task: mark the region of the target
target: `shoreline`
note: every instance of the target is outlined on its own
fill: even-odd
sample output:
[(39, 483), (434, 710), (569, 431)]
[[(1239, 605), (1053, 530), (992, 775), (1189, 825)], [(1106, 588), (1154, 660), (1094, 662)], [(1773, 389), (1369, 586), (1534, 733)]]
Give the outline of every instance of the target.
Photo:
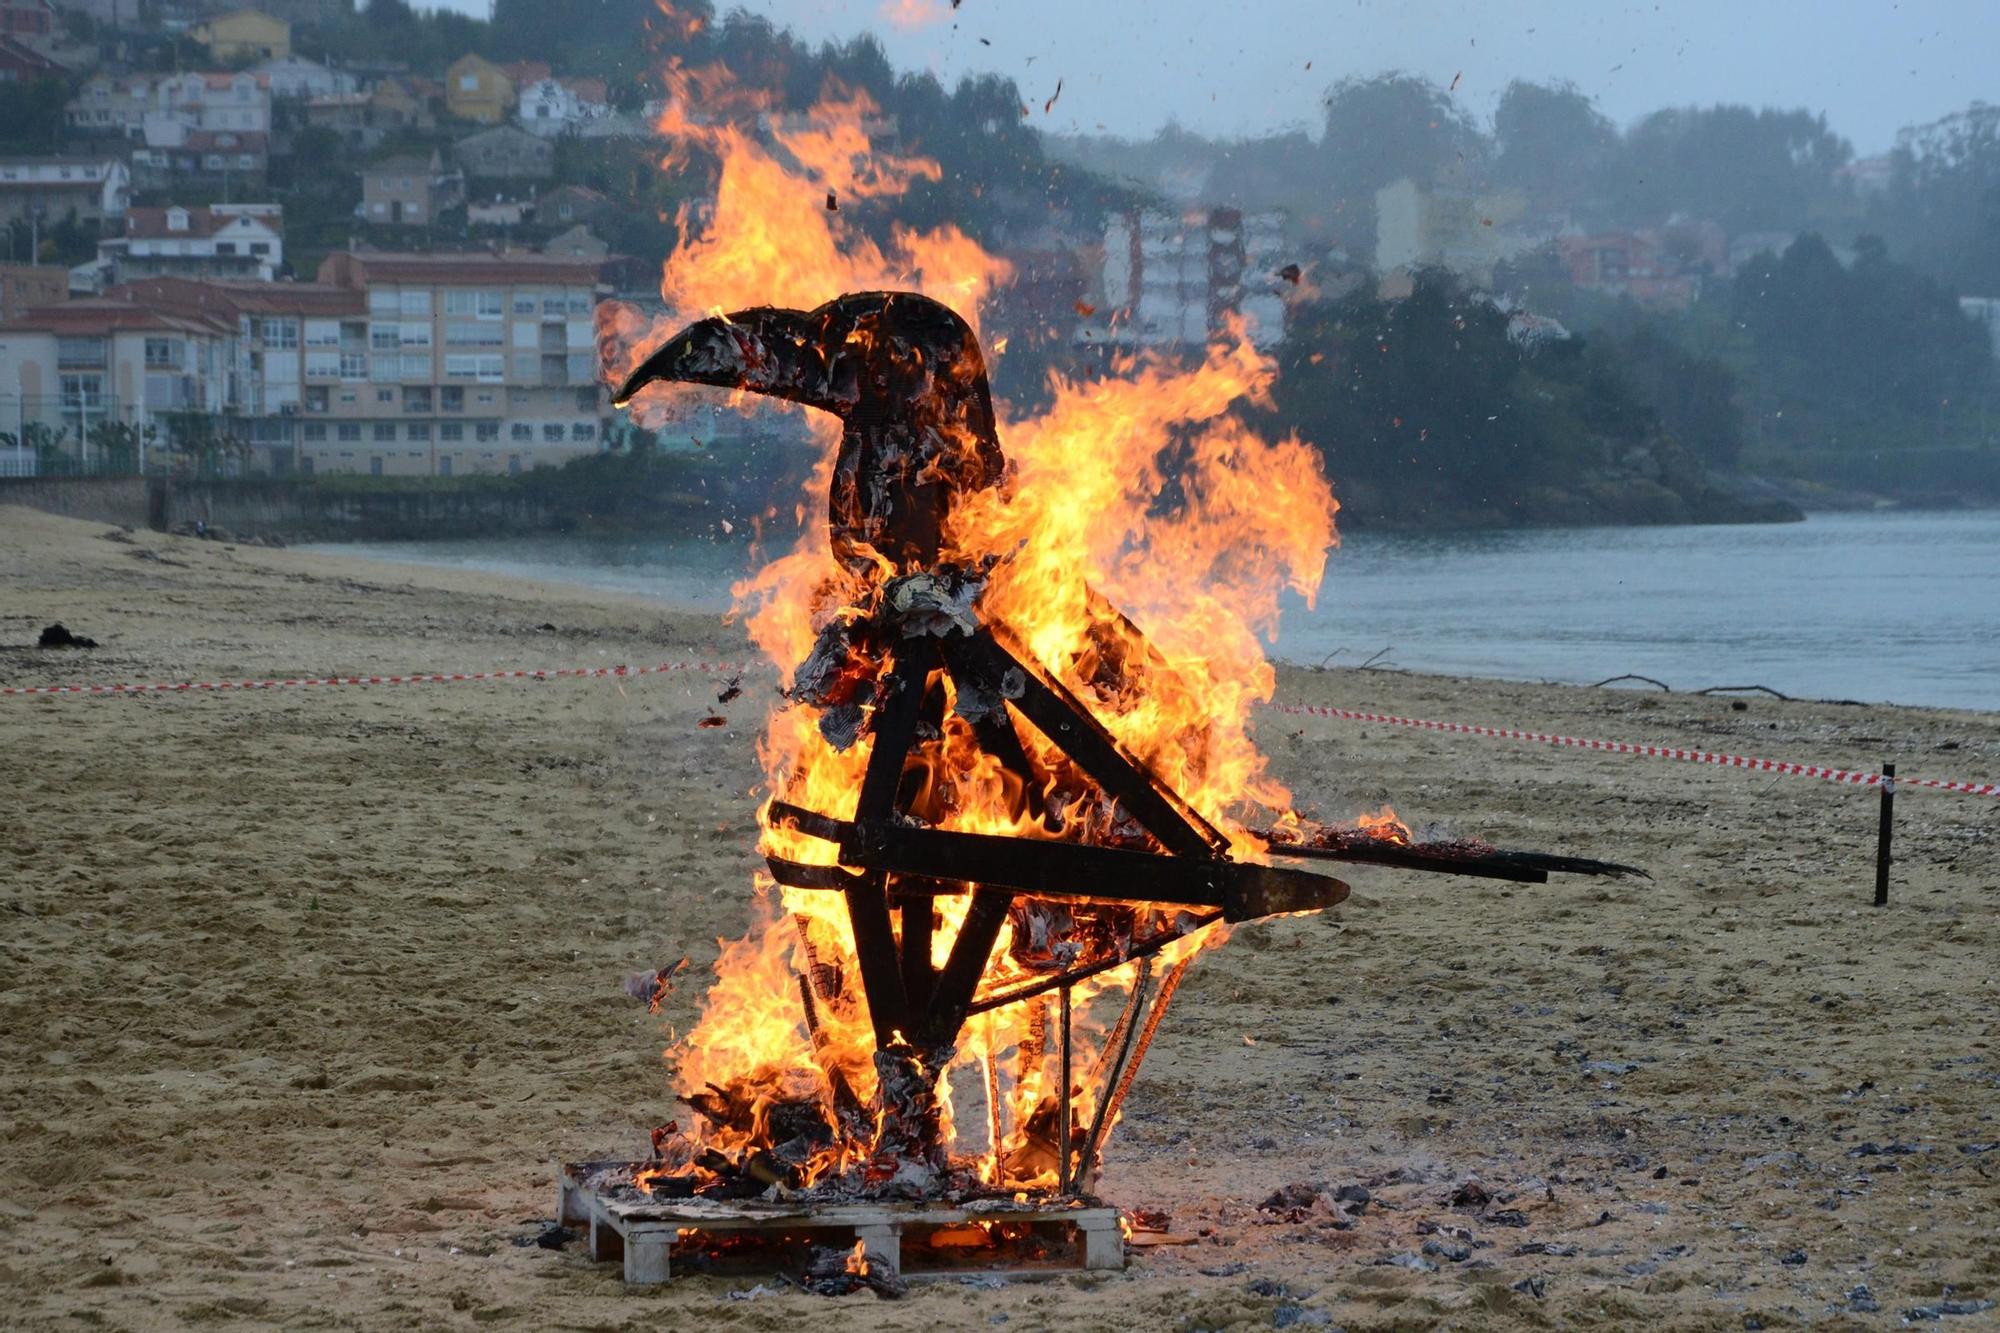
[[(682, 674), (621, 680), (0, 701), (0, 743), (24, 768), (0, 845), (1, 1015), (13, 1037), (0, 1061), (0, 1235), (19, 1321), (173, 1325), (220, 1318), (392, 1328), (477, 1322), (930, 1328), (1009, 1319), (1017, 1327), (1269, 1326), (1284, 1304), (1351, 1326), (1729, 1327), (1836, 1315), (1860, 1285), (1887, 1311), (2000, 1295), (1990, 1218), (2000, 901), (1990, 804), (1932, 792), (1900, 800), (1891, 907), (1872, 910), (1874, 795), (1768, 775), (1271, 714), (1258, 727), (1273, 772), (1306, 808), (1337, 819), (1390, 802), (1413, 826), (1645, 866), (1652, 881), (1514, 886), (1350, 867), (1353, 897), (1331, 913), (1243, 925), (1191, 970), (1106, 1153), (1105, 1198), (1164, 1211), (1191, 1245), (1138, 1252), (1125, 1273), (991, 1290), (939, 1283), (894, 1304), (814, 1298), (759, 1279), (694, 1276), (636, 1295), (580, 1251), (525, 1245), (554, 1207), (548, 1161), (641, 1154), (648, 1129), (677, 1113), (659, 1051), (696, 1016), (703, 986), (682, 986), (654, 1017), (623, 994), (625, 976), (687, 954), (697, 977), (750, 920), (763, 688), (721, 704), (719, 681)], [(629, 662), (745, 651), (735, 631), (630, 594), (200, 541), (0, 509), (0, 642), (20, 644), (53, 619), (101, 642), (88, 653), (0, 650), (0, 680), (225, 678)], [(1682, 736), (1707, 748), (1972, 779), (2000, 777), (2000, 717), (1959, 712), (1707, 698), (1371, 672), (1282, 669), (1281, 699), (1637, 741)], [(1289, 1219), (1257, 1205), (1302, 1180), (1371, 1191), (1359, 1213)], [(1473, 1232), (1476, 1260), (1423, 1251), (1445, 1225)], [(1521, 1218), (1452, 1206), (1472, 1178)]]

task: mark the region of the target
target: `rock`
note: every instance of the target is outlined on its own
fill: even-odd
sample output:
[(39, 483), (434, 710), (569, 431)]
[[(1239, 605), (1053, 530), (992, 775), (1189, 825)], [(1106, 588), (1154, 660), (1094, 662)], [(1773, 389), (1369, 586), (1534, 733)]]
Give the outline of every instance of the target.
[(1491, 1202), (1492, 1197), (1489, 1191), (1476, 1180), (1467, 1180), (1456, 1189), (1448, 1201), (1449, 1205), (1454, 1208), (1481, 1208)]
[(1903, 1318), (1909, 1321), (1933, 1321), (1950, 1316), (1968, 1316), (1981, 1313), (1994, 1308), (1995, 1302), (1988, 1300), (1973, 1300), (1969, 1301), (1942, 1301), (1929, 1305), (1909, 1308), (1902, 1312)]
[(98, 646), (97, 640), (74, 634), (63, 623), (58, 622), (45, 627), (41, 632), (37, 646), (44, 649), (57, 648), (94, 648)]
[(529, 1223), (535, 1230), (515, 1235), (511, 1239), (514, 1246), (518, 1248), (532, 1247), (550, 1250), (559, 1250), (574, 1237), (572, 1232), (558, 1221), (547, 1221), (536, 1219)]
[(1246, 1262), (1235, 1262), (1206, 1267), (1197, 1270), (1203, 1275), (1213, 1277), (1233, 1277), (1249, 1271), (1250, 1265)]
[(1583, 1065), (1584, 1071), (1617, 1075), (1624, 1075), (1638, 1070), (1640, 1066), (1635, 1063), (1614, 1061), (1592, 1061)]
[(1272, 1324), (1273, 1328), (1306, 1327), (1331, 1328), (1333, 1316), (1326, 1310), (1306, 1307), (1295, 1304), (1285, 1304), (1279, 1306), (1272, 1314)]
[(1531, 1277), (1522, 1280), (1512, 1285), (1511, 1290), (1528, 1295), (1539, 1301), (1545, 1298), (1546, 1288), (1545, 1278), (1537, 1277)]
[(1401, 1252), (1376, 1261), (1377, 1266), (1396, 1266), (1420, 1272), (1433, 1273), (1438, 1271), (1436, 1266), (1413, 1252)]
[(1451, 1244), (1432, 1239), (1424, 1241), (1421, 1247), (1421, 1253), (1426, 1256), (1443, 1259), (1455, 1263), (1462, 1263), (1471, 1257), (1472, 1252), (1469, 1246), (1458, 1244)]
[(1845, 1297), (1851, 1309), (1858, 1313), (1872, 1313), (1879, 1312), (1880, 1306), (1873, 1296), (1872, 1292), (1868, 1286), (1861, 1284), (1849, 1290)]
[(1923, 1150), (1918, 1146), (1898, 1141), (1893, 1141), (1886, 1145), (1878, 1145), (1872, 1141), (1868, 1141), (1849, 1151), (1849, 1157), (1868, 1157), (1918, 1154)]
[(1787, 1266), (1802, 1266), (1808, 1262), (1808, 1257), (1803, 1250), (1794, 1250), (1781, 1257), (1780, 1262)]
[(1337, 1187), (1332, 1196), (1335, 1202), (1348, 1206), (1347, 1211), (1351, 1214), (1359, 1214), (1373, 1198), (1368, 1189), (1358, 1184), (1348, 1184)]
[(1485, 1224), (1504, 1227), (1523, 1228), (1529, 1226), (1529, 1219), (1524, 1212), (1514, 1209), (1491, 1210), (1479, 1218)]

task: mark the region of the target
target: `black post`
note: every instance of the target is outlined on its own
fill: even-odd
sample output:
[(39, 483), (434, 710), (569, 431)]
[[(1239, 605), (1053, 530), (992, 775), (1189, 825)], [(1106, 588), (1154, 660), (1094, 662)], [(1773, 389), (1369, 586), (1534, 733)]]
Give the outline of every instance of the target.
[(1882, 766), (1882, 772), (1874, 905), (1881, 906), (1888, 902), (1893, 822), (1893, 807), (1896, 765), (1886, 761)]

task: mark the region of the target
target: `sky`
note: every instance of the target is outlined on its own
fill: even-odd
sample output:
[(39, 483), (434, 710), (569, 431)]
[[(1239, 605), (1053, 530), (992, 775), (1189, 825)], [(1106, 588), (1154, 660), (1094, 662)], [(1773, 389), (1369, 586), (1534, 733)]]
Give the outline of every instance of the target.
[[(1198, 132), (1232, 137), (1317, 122), (1318, 101), (1331, 82), (1398, 68), (1450, 85), (1464, 108), (1485, 120), (1509, 80), (1571, 80), (1621, 126), (1660, 106), (1733, 102), (1817, 109), (1865, 155), (1888, 150), (1899, 127), (1932, 121), (1975, 100), (2000, 100), (2000, 0), (1382, 0), (963, 0), (955, 11), (948, 0), (718, 0), (718, 9), (747, 8), (816, 41), (874, 32), (899, 68), (931, 70), (949, 84), (970, 72), (997, 71), (1014, 77), (1046, 130), (1147, 137), (1171, 120)], [(487, 0), (449, 0), (453, 7), (484, 15)], [(1062, 93), (1047, 115), (1040, 109), (1061, 79)]]

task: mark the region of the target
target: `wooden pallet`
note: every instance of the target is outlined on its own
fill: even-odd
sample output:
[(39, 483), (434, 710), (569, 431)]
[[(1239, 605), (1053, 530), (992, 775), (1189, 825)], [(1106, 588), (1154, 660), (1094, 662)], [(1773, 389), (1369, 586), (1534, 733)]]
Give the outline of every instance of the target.
[[(712, 1247), (724, 1239), (771, 1240), (775, 1254), (786, 1244), (804, 1241), (847, 1248), (861, 1240), (870, 1255), (911, 1281), (969, 1275), (1023, 1277), (1089, 1270), (1122, 1270), (1126, 1254), (1117, 1208), (1048, 1200), (1030, 1203), (986, 1199), (957, 1205), (939, 1202), (853, 1202), (819, 1205), (697, 1199), (635, 1199), (611, 1197), (590, 1188), (587, 1182), (618, 1162), (557, 1163), (560, 1222), (587, 1228), (590, 1254), (599, 1263), (622, 1260), (624, 1279), (629, 1286), (669, 1282), (675, 1246)], [(1041, 1256), (970, 1254), (931, 1240), (978, 1223), (1007, 1223), (1037, 1238)]]

